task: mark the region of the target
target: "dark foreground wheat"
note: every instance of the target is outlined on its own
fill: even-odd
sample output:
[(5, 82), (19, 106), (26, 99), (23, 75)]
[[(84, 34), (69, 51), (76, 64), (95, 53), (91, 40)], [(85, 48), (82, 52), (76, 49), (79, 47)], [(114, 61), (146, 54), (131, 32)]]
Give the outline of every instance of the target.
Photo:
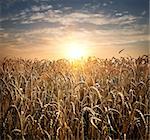
[(70, 62), (66, 60), (51, 61), (45, 60), (37, 61), (39, 60), (34, 60), (12, 59), (6, 58), (0, 61), (0, 139), (9, 140), (39, 140), (83, 140), (81, 139), (90, 140), (110, 140), (114, 139), (131, 140), (135, 139), (138, 140), (148, 140), (150, 135), (150, 111), (149, 101), (150, 97), (150, 78), (149, 71), (148, 56), (145, 55), (137, 59), (129, 58), (121, 58), (119, 59), (115, 58), (103, 60), (96, 58), (90, 58), (86, 60), (77, 60), (73, 62)]

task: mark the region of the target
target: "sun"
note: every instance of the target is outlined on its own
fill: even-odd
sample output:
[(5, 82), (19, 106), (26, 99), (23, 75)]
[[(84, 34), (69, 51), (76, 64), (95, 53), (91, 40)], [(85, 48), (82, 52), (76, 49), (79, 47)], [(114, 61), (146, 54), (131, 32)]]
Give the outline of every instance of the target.
[(87, 55), (87, 49), (85, 44), (81, 42), (72, 42), (68, 44), (67, 45), (67, 49), (66, 47), (67, 51), (66, 50), (67, 54), (66, 52), (67, 57), (68, 57), (72, 59), (77, 59), (82, 57), (86, 57)]

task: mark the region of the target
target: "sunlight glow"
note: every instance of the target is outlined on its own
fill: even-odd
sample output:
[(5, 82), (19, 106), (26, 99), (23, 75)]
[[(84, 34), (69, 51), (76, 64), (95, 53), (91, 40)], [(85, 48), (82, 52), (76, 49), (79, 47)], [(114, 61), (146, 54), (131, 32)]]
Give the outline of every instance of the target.
[(67, 52), (66, 50), (67, 54), (66, 53), (67, 57), (68, 57), (72, 59), (77, 59), (82, 57), (86, 57), (87, 55), (87, 47), (86, 49), (87, 46), (85, 44), (77, 42), (71, 42), (73, 43), (69, 43), (67, 46)]

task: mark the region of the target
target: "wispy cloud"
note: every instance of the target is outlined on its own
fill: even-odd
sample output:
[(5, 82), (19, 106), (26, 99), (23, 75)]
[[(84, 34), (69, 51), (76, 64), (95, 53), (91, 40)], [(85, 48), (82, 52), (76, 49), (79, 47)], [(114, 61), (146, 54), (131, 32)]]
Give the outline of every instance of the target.
[(109, 15), (111, 14), (106, 15), (102, 13), (94, 14), (84, 10), (80, 11), (76, 10), (77, 11), (72, 11), (70, 7), (67, 12), (65, 11), (63, 11), (65, 8), (63, 10), (53, 10), (51, 9), (45, 12), (37, 12), (31, 15), (26, 18), (25, 14), (24, 13), (26, 12), (22, 12), (22, 16), (21, 14), (20, 17), (17, 16), (14, 18), (11, 19), (13, 20), (21, 19), (21, 23), (32, 23), (40, 21), (44, 21), (53, 23), (58, 22), (63, 25), (86, 23), (98, 25), (111, 24), (117, 24), (121, 25), (126, 24), (136, 23), (141, 17), (137, 17), (130, 15), (124, 15), (121, 13), (116, 13), (115, 16)]

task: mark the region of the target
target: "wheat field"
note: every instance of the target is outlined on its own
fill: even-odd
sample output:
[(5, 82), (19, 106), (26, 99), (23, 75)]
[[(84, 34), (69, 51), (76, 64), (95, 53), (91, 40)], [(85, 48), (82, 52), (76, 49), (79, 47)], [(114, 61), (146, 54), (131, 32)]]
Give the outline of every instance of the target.
[(0, 61), (0, 139), (5, 140), (115, 140), (146, 140), (150, 139), (150, 89), (149, 60), (149, 56), (145, 55), (136, 59), (130, 57), (124, 58), (126, 57), (107, 59), (101, 59), (93, 57), (83, 60), (83, 59), (71, 61), (64, 59), (56, 60), (52, 61), (48, 60), (32, 60), (17, 58), (5, 58)]

